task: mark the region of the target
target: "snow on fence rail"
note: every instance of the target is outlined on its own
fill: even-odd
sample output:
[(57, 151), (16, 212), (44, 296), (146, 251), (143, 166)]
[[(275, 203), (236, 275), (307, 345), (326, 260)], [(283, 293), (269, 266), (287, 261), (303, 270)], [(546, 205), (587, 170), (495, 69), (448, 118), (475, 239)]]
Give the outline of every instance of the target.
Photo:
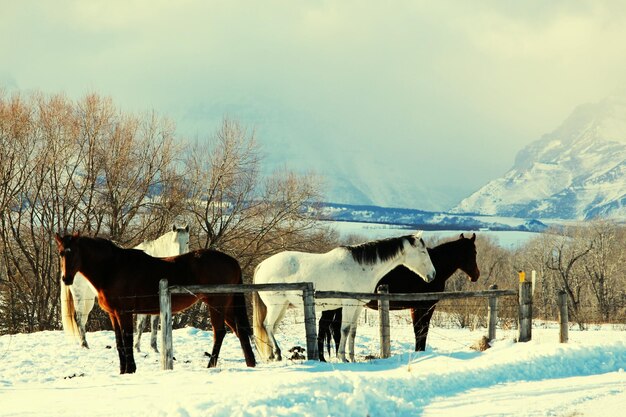
[[(316, 338), (317, 340), (315, 309), (315, 299), (344, 298), (379, 301), (380, 334), (381, 338), (381, 357), (390, 357), (389, 316), (389, 301), (430, 301), (446, 299), (475, 298), (488, 298), (488, 340), (494, 340), (497, 318), (497, 297), (519, 295), (519, 334), (518, 341), (523, 342), (531, 340), (532, 318), (532, 283), (525, 281), (519, 283), (519, 290), (500, 290), (495, 286), (491, 286), (489, 290), (460, 292), (417, 293), (386, 293), (386, 288), (377, 294), (334, 291), (315, 291), (312, 283), (272, 284), (248, 284), (169, 286), (166, 279), (161, 279), (160, 284), (160, 293), (162, 340), (161, 360), (163, 369), (173, 369), (171, 294), (220, 293), (247, 293), (259, 291), (302, 291), (304, 310), (307, 351), (307, 360), (314, 360), (318, 358)], [(567, 302), (561, 310), (561, 328), (567, 330)], [(567, 336), (561, 336), (561, 342), (567, 341)]]

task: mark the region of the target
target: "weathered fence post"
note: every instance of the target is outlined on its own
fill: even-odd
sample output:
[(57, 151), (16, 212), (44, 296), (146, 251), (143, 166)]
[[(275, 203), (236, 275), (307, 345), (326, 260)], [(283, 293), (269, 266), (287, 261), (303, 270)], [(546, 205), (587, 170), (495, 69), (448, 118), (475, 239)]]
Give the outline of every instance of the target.
[(519, 333), (518, 342), (527, 342), (531, 340), (532, 336), (532, 282), (525, 281), (525, 274), (520, 271), (519, 298)]
[[(498, 302), (496, 295), (488, 298), (488, 340), (491, 341), (496, 339), (497, 312), (497, 300)], [(499, 287), (494, 284), (489, 287), (489, 290), (495, 290)]]
[(313, 283), (306, 283), (306, 287), (303, 291), (304, 317), (306, 334), (307, 350), (307, 360), (318, 360), (317, 343), (316, 320), (315, 311), (314, 288)]
[(564, 290), (560, 290), (557, 295), (557, 302), (559, 309), (560, 335), (560, 343), (568, 343), (568, 310), (567, 295)]
[(161, 344), (161, 362), (163, 370), (173, 370), (173, 351), (172, 326), (171, 295), (168, 288), (168, 283), (167, 279), (161, 279), (159, 284), (160, 298), (160, 317), (162, 337)]
[[(390, 330), (389, 307), (389, 300), (385, 299), (380, 299), (378, 302), (379, 322), (380, 344), (380, 354), (381, 358), (388, 358), (391, 356), (390, 351)], [(378, 288), (377, 293), (382, 294), (388, 294), (388, 285), (380, 285)]]

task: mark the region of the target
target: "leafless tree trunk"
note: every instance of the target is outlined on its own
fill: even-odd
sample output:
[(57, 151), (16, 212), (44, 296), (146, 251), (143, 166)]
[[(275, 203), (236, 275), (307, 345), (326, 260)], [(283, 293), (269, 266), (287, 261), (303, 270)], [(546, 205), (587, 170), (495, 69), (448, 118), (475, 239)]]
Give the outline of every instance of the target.
[(592, 243), (578, 238), (576, 235), (570, 236), (559, 236), (553, 235), (551, 250), (551, 256), (548, 257), (546, 267), (550, 270), (555, 272), (563, 290), (567, 293), (570, 304), (570, 311), (574, 319), (578, 324), (581, 329), (585, 329), (585, 318), (581, 308), (581, 304), (586, 282), (583, 275), (583, 269), (581, 269), (579, 263), (591, 251), (593, 247)]
[(624, 283), (623, 275), (626, 268), (624, 250), (624, 240), (618, 241), (619, 229), (609, 222), (605, 221), (594, 221), (589, 226), (586, 234), (593, 249), (584, 262), (584, 267), (590, 282), (591, 291), (597, 303), (597, 310), (601, 321), (608, 322), (619, 303), (618, 294)]

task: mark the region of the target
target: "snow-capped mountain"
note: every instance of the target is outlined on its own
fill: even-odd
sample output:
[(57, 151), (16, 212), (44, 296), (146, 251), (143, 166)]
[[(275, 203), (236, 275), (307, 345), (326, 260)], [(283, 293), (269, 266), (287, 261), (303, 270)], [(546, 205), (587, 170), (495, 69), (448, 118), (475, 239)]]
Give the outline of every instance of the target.
[(579, 106), (560, 127), (524, 148), (517, 155), (513, 168), (500, 178), (493, 180), (458, 204), (451, 212), (468, 212), (492, 215), (538, 218), (589, 219), (598, 217), (626, 219), (626, 97), (610, 97), (598, 103)]

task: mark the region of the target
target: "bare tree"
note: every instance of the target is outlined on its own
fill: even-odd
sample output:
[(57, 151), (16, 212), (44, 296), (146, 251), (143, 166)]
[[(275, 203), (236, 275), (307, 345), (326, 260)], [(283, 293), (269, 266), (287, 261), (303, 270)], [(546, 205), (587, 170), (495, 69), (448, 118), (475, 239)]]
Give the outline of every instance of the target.
[(211, 248), (228, 246), (228, 241), (232, 239), (231, 233), (247, 221), (249, 205), (254, 198), (259, 179), (259, 150), (253, 133), (249, 132), (236, 122), (225, 119), (217, 132), (205, 141), (197, 142), (190, 150), (186, 159), (186, 170), (188, 177), (189, 198), (187, 208), (200, 228), (200, 233), (197, 238), (200, 247)]
[(626, 269), (624, 250), (624, 240), (619, 241), (619, 228), (613, 223), (607, 221), (597, 220), (590, 223), (585, 234), (588, 238), (593, 249), (585, 259), (584, 268), (590, 283), (590, 287), (593, 299), (595, 299), (597, 312), (601, 321), (608, 322), (620, 303), (619, 295), (624, 283), (623, 274)]
[(103, 213), (100, 217), (104, 230), (97, 230), (106, 233), (123, 244), (135, 241), (149, 229), (155, 229), (154, 224), (158, 224), (157, 229), (162, 229), (163, 223), (160, 219), (171, 219), (177, 215), (175, 208), (181, 206), (171, 203), (171, 196), (163, 191), (175, 188), (168, 182), (177, 180), (173, 166), (177, 149), (173, 142), (174, 127), (171, 123), (152, 114), (142, 118), (115, 113), (105, 125), (105, 132), (97, 143), (96, 157), (99, 170), (97, 175), (99, 186), (96, 190), (96, 200)]
[(228, 251), (240, 260), (244, 269), (259, 259), (284, 249), (304, 246), (309, 239), (307, 233), (319, 232), (320, 225), (316, 223), (316, 218), (308, 214), (307, 207), (319, 201), (319, 181), (312, 175), (300, 175), (287, 171), (278, 171), (268, 178), (262, 179), (259, 172), (260, 152), (254, 133), (244, 128), (237, 122), (225, 119), (215, 135), (206, 142), (198, 143), (191, 149), (186, 161), (189, 191), (188, 210), (201, 230), (197, 238), (200, 247), (212, 247)]
[(6, 321), (0, 323), (0, 331), (28, 331), (55, 328), (58, 324), (59, 285), (57, 256), (51, 237), (56, 231), (86, 230), (90, 233), (117, 237), (123, 242), (142, 239), (149, 230), (164, 229), (163, 223), (182, 211), (181, 195), (163, 192), (179, 189), (174, 183), (178, 178), (174, 163), (173, 128), (170, 123), (151, 114), (142, 118), (128, 116), (115, 110), (110, 100), (91, 95), (76, 104), (62, 95), (47, 96), (35, 93), (26, 97), (15, 95), (9, 99), (0, 95), (0, 256), (0, 268), (3, 284), (0, 288), (0, 308)]
[(546, 267), (555, 273), (557, 279), (563, 290), (567, 293), (570, 305), (570, 313), (581, 329), (585, 328), (585, 320), (583, 312), (581, 310), (585, 287), (588, 283), (584, 276), (583, 270), (580, 266), (580, 262), (593, 249), (593, 243), (585, 239), (581, 239), (573, 230), (569, 235), (564, 236), (553, 233), (548, 235), (550, 238), (550, 254), (547, 258), (547, 262)]

